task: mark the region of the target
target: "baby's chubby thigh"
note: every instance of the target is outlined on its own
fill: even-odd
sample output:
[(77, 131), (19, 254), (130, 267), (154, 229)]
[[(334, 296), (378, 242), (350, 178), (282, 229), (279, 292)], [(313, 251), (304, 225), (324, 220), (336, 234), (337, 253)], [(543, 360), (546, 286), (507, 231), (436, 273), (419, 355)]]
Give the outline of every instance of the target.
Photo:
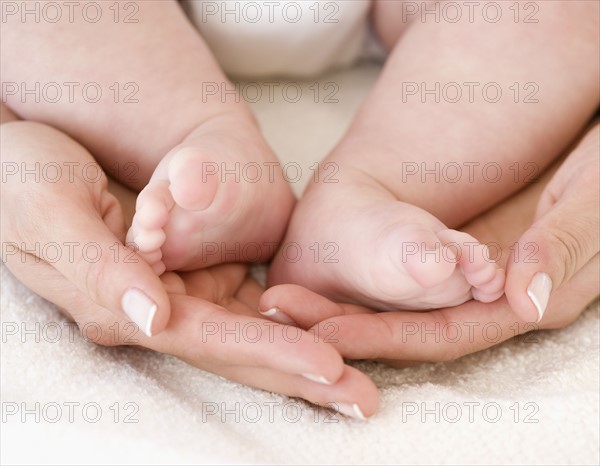
[(182, 5), (226, 72), (232, 75), (242, 77), (290, 76), (303, 77), (313, 76), (332, 68), (348, 66), (358, 58), (363, 50), (368, 28), (368, 15), (372, 0), (333, 1), (327, 0), (305, 0), (299, 1), (279, 0), (205, 0), (195, 1), (183, 0)]

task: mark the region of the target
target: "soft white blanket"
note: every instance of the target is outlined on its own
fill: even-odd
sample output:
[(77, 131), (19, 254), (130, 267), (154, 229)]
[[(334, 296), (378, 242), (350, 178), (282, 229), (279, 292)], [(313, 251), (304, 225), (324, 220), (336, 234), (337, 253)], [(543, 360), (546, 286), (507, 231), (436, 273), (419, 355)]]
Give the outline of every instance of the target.
[[(336, 416), (327, 423), (327, 413), (304, 402), (238, 385), (189, 366), (173, 358), (129, 348), (104, 348), (87, 342), (77, 334), (70, 338), (66, 321), (52, 305), (25, 289), (3, 265), (1, 269), (2, 291), (2, 464), (202, 463), (421, 464), (441, 463), (500, 464), (599, 464), (599, 310), (597, 302), (566, 330), (536, 333), (454, 362), (399, 370), (368, 362), (356, 365), (370, 375), (381, 390), (381, 411), (366, 423)], [(278, 90), (270, 104), (267, 86), (262, 100), (254, 105), (267, 136), (284, 163), (295, 161), (301, 165), (304, 180), (294, 185), (298, 194), (311, 174), (309, 167), (324, 156), (341, 135), (379, 70), (375, 65), (362, 65), (355, 69), (319, 78), (317, 85), (321, 93), (316, 104), (310, 82), (303, 85), (303, 97), (296, 103), (286, 102)], [(335, 87), (324, 88), (330, 80), (339, 86), (331, 104), (322, 101)], [(57, 324), (62, 327), (62, 335), (55, 343)], [(22, 422), (23, 408), (31, 411)]]

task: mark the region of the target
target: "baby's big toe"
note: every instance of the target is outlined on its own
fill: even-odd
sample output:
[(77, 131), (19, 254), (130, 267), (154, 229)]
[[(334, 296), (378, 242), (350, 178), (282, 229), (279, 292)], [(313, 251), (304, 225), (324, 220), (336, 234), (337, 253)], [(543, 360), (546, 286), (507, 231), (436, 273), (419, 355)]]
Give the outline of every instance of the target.
[(399, 228), (394, 234), (394, 238), (401, 247), (400, 260), (398, 264), (403, 269), (423, 288), (432, 288), (444, 282), (453, 274), (456, 267), (456, 257), (452, 251), (444, 250), (441, 241), (430, 228), (409, 225)]
[(178, 150), (169, 161), (168, 174), (170, 184), (169, 188), (175, 202), (185, 210), (198, 211), (205, 210), (211, 205), (215, 198), (219, 185), (219, 179), (222, 175), (218, 164), (209, 161), (197, 148), (187, 147)]

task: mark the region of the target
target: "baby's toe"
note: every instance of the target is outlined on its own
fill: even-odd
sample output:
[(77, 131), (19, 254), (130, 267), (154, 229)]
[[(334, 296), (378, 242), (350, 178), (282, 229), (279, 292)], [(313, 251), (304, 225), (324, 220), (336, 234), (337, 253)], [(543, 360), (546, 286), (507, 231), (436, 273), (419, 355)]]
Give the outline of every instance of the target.
[(169, 162), (168, 173), (170, 184), (169, 188), (175, 202), (181, 207), (186, 210), (199, 211), (207, 209), (214, 201), (219, 185), (219, 166), (207, 160), (198, 149), (190, 147), (179, 149)]
[(453, 247), (457, 249), (458, 255), (458, 263), (465, 278), (472, 287), (472, 294), (475, 299), (482, 302), (491, 302), (500, 298), (503, 294), (505, 278), (505, 274), (490, 257), (489, 250), (487, 246), (481, 243), (472, 236), (466, 233), (453, 230), (446, 230), (440, 233), (440, 237), (445, 241), (447, 247)]
[(136, 210), (131, 227), (127, 234), (127, 243), (133, 243), (136, 250), (143, 259), (154, 268), (160, 269), (162, 254), (160, 249), (167, 239), (163, 229), (169, 220), (169, 212), (175, 204), (168, 189), (168, 182), (163, 180), (152, 180), (140, 193), (136, 202)]
[(495, 301), (501, 297), (504, 293), (505, 275), (505, 270), (496, 268), (495, 270), (494, 277), (488, 282), (472, 288), (472, 292), (473, 298), (481, 302), (487, 303)]
[(442, 251), (442, 243), (436, 234), (429, 228), (408, 226), (399, 228), (397, 233), (401, 247), (401, 261), (398, 265), (402, 268), (423, 288), (432, 288), (446, 281), (453, 273), (456, 267), (456, 259), (452, 251)]

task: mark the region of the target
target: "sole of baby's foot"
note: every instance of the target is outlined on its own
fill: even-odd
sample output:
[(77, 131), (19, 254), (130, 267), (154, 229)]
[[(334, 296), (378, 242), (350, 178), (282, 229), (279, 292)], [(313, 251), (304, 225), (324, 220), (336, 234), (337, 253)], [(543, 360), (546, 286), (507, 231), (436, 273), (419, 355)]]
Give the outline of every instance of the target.
[(294, 202), (293, 195), (281, 172), (280, 165), (252, 119), (245, 116), (224, 116), (210, 120), (198, 128), (161, 160), (147, 185), (138, 196), (134, 218), (126, 240), (134, 244), (143, 258), (150, 263), (157, 274), (170, 270), (192, 270), (226, 262), (263, 262), (269, 260), (283, 236)]
[(505, 275), (492, 259), (487, 247), (465, 233), (449, 229), (436, 218), (422, 209), (399, 201), (377, 183), (358, 172), (349, 172), (339, 175), (339, 183), (312, 185), (296, 208), (281, 249), (274, 258), (269, 275), (269, 285), (293, 283), (303, 286), (339, 302), (359, 303), (380, 310), (406, 309), (415, 310), (455, 306), (473, 298), (487, 303), (502, 297)]

